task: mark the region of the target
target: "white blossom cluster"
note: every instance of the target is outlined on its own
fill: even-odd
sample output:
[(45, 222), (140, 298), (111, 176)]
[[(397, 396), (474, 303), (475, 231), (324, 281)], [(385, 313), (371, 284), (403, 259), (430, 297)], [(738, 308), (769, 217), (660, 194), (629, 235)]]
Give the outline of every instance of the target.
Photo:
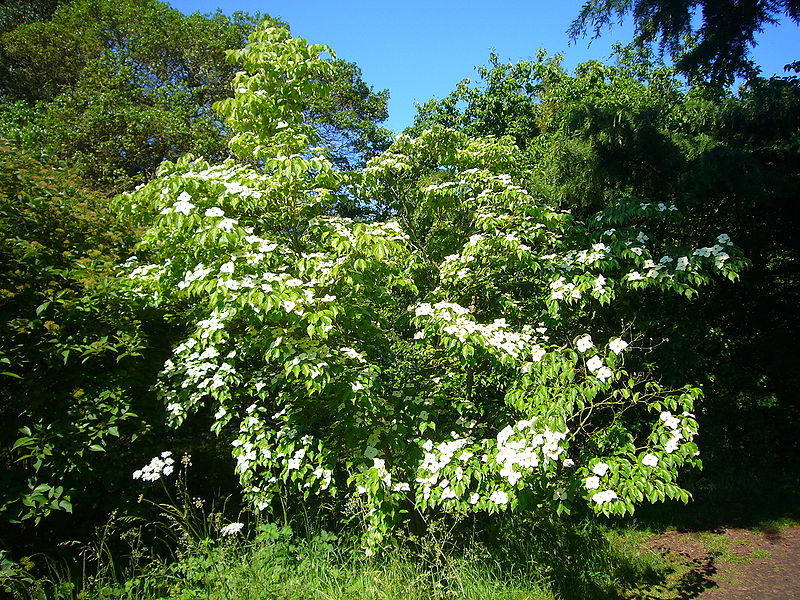
[(551, 299), (556, 300), (563, 300), (567, 298), (574, 299), (580, 299), (582, 295), (581, 292), (573, 282), (566, 282), (564, 277), (562, 276), (551, 282), (549, 285), (551, 292)]
[(661, 202), (659, 203), (641, 203), (640, 206), (641, 209), (647, 209), (652, 206), (653, 207), (660, 212), (671, 211), (677, 211), (678, 207), (673, 203), (667, 204)]
[(143, 481), (155, 481), (159, 479), (163, 476), (168, 476), (174, 471), (174, 460), (170, 451), (165, 451), (159, 456), (155, 457), (145, 466), (133, 472), (133, 479), (140, 479)]
[(539, 361), (544, 354), (543, 349), (537, 345), (531, 345), (533, 338), (532, 331), (517, 332), (511, 329), (504, 319), (497, 319), (490, 324), (479, 324), (472, 319), (468, 309), (457, 304), (442, 301), (435, 304), (423, 303), (416, 305), (413, 309), (417, 318), (428, 317), (440, 327), (440, 332), (446, 334), (464, 342), (468, 339), (481, 341), (489, 349), (499, 350), (515, 359), (520, 358), (526, 349), (530, 351), (531, 356), (534, 361)]
[(593, 501), (599, 504), (604, 504), (612, 501), (618, 498), (617, 493), (613, 490), (606, 490), (594, 494), (591, 498)]
[(559, 443), (566, 439), (567, 432), (558, 432), (545, 428), (542, 432), (536, 433), (534, 429), (535, 417), (529, 420), (523, 420), (506, 427), (497, 434), (497, 453), (494, 458), (495, 462), (501, 466), (500, 475), (508, 480), (510, 486), (515, 486), (523, 474), (514, 468), (531, 469), (538, 467), (541, 460), (557, 460), (566, 449)]
[[(595, 464), (592, 469), (593, 474), (585, 479), (585, 486), (587, 490), (595, 490), (599, 488), (601, 483), (601, 479), (610, 471), (610, 466), (606, 463), (601, 461)], [(604, 504), (612, 501), (618, 497), (617, 493), (613, 490), (610, 489), (602, 491), (596, 492), (591, 496), (591, 500), (598, 504)]]
[(722, 269), (726, 261), (730, 259), (730, 255), (725, 250), (725, 246), (732, 246), (733, 244), (728, 234), (722, 234), (717, 237), (717, 242), (714, 246), (698, 248), (693, 253), (694, 256), (703, 257), (713, 257), (715, 265), (718, 269)]
[(593, 244), (590, 249), (576, 250), (570, 250), (565, 253), (561, 259), (561, 267), (568, 271), (572, 270), (576, 264), (583, 265), (591, 265), (607, 257), (610, 248), (604, 243), (599, 242)]
[[(286, 474), (305, 490), (316, 484), (322, 492), (330, 487), (333, 476), (332, 470), (321, 466), (311, 453), (312, 437), (304, 434), (298, 441), (296, 429), (289, 427), (281, 427), (276, 431), (253, 413), (256, 405), (247, 408), (248, 416), (241, 421), (239, 437), (232, 442), (233, 454), (237, 461), (236, 470), (242, 481), (249, 481), (257, 475), (253, 465), (268, 468), (274, 472), (284, 469)], [(280, 420), (285, 415), (285, 409), (273, 415), (272, 420)], [(273, 476), (264, 481), (269, 487), (277, 482), (277, 477)], [(264, 489), (256, 488), (250, 490), (262, 496), (266, 493)], [(269, 503), (265, 500), (261, 500), (262, 508)]]
[(174, 213), (178, 213), (187, 216), (194, 210), (195, 206), (191, 201), (193, 196), (184, 191), (178, 197), (174, 204), (170, 207), (166, 207), (160, 211), (160, 214), (165, 215)]
[[(162, 265), (150, 264), (141, 265), (133, 269), (128, 276), (130, 278), (135, 280), (154, 279), (160, 278), (166, 271), (167, 264)], [(123, 267), (132, 265), (134, 262), (129, 260)]]
[[(678, 450), (680, 440), (684, 439), (684, 432), (681, 424), (681, 420), (668, 411), (662, 411), (659, 417), (664, 426), (670, 430), (670, 438), (665, 445), (665, 451), (670, 454)], [(685, 413), (685, 416), (692, 416), (688, 413)], [(691, 431), (689, 435), (693, 435)]]
[[(541, 432), (534, 428), (536, 417), (528, 420), (522, 420), (501, 430), (496, 437), (495, 452), (478, 450), (474, 445), (471, 438), (456, 438), (434, 445), (430, 439), (421, 445), (425, 452), (423, 460), (419, 466), (416, 481), (424, 499), (430, 499), (433, 490), (438, 488), (441, 500), (456, 499), (461, 495), (453, 483), (462, 481), (467, 470), (478, 468), (473, 459), (488, 466), (495, 464), (499, 475), (512, 487), (516, 486), (525, 473), (540, 466), (544, 462), (558, 459), (566, 451), (562, 444), (568, 432), (553, 431), (546, 427)], [(509, 495), (503, 490), (496, 489), (487, 496), (488, 501), (503, 506), (509, 502)], [(471, 492), (467, 500), (474, 506), (481, 500), (481, 493)]]
[[(428, 499), (434, 486), (438, 486), (441, 490), (441, 500), (458, 497), (451, 485), (450, 479), (441, 473), (453, 460), (456, 454), (459, 453), (457, 459), (460, 463), (467, 463), (475, 454), (465, 450), (460, 452), (464, 447), (472, 444), (472, 440), (468, 438), (457, 438), (452, 440), (442, 442), (435, 447), (432, 441), (428, 440), (421, 446), (425, 451), (424, 458), (418, 469), (418, 474), (416, 481), (420, 487), (424, 498)], [(459, 481), (463, 478), (464, 472), (462, 464), (458, 464), (453, 471), (453, 477)]]
[(379, 175), (385, 172), (395, 172), (400, 173), (409, 170), (410, 166), (403, 160), (408, 160), (408, 157), (402, 154), (387, 151), (380, 155), (370, 160), (364, 170), (365, 174), (370, 174)]
[[(250, 470), (250, 464), (258, 459), (258, 449), (251, 441), (244, 441), (240, 438), (232, 441), (232, 446), (235, 448), (234, 455), (237, 461), (236, 471), (241, 474), (245, 473)], [(272, 455), (271, 451), (262, 449), (262, 457), (267, 460), (271, 459)], [(243, 429), (248, 429), (243, 425)]]
[(604, 382), (613, 376), (613, 371), (603, 363), (602, 359), (597, 355), (593, 355), (586, 363), (586, 367), (599, 379)]

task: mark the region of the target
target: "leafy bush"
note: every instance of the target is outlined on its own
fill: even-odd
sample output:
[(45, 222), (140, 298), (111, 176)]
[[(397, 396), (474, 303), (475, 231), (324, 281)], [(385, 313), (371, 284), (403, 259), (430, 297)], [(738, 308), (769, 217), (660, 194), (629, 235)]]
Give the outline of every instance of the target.
[(106, 199), (86, 190), (72, 172), (45, 166), (4, 142), (0, 147), (0, 364), (0, 411), (4, 477), (0, 486), (0, 514), (4, 519), (37, 521), (52, 511), (72, 510), (71, 497), (75, 488), (99, 499), (107, 476), (116, 468), (98, 458), (111, 451), (122, 452), (143, 428), (133, 407), (136, 390), (143, 390), (136, 371), (144, 340), (139, 324), (126, 300), (111, 283), (113, 272), (131, 239), (131, 230), (109, 213)]

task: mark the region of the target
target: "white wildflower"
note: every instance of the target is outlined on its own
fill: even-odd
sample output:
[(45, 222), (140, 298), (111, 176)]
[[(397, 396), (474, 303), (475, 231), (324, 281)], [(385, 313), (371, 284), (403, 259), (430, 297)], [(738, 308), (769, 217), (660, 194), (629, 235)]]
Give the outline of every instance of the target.
[(229, 536), (237, 534), (241, 531), (244, 526), (243, 523), (235, 522), (222, 527), (220, 531), (221, 535), (225, 536)]

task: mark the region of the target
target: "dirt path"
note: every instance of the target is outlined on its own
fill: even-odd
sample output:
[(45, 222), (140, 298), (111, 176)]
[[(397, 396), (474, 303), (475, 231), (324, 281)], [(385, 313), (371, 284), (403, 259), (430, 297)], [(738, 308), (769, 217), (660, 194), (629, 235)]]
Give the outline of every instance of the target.
[(800, 600), (800, 525), (776, 529), (764, 529), (757, 531), (729, 528), (708, 532), (686, 532), (670, 531), (653, 538), (647, 546), (665, 556), (673, 568), (664, 586), (649, 589), (631, 597), (643, 600), (686, 600), (690, 599), (711, 600)]

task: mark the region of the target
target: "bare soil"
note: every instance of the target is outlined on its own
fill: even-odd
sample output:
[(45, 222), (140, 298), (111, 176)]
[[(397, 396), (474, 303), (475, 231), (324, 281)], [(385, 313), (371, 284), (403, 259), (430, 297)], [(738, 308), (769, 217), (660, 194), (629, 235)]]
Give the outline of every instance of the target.
[(670, 565), (670, 571), (664, 584), (635, 592), (631, 597), (640, 600), (682, 600), (686, 599), (717, 600), (800, 600), (800, 526), (764, 527), (758, 529), (722, 528), (710, 531), (681, 532), (673, 530), (653, 537), (642, 550), (660, 553)]

